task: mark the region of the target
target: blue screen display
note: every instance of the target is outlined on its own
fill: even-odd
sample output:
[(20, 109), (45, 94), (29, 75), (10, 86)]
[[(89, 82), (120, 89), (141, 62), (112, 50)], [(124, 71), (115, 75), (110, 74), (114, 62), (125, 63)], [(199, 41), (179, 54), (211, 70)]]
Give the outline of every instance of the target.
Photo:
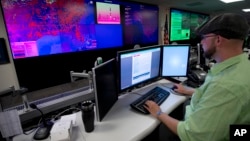
[(189, 56), (190, 46), (188, 45), (165, 45), (167, 46), (163, 46), (162, 67), (162, 76), (171, 77), (183, 76), (183, 77), (187, 76), (189, 60)]
[(123, 44), (123, 42), (122, 37), (123, 39), (122, 32), (122, 26), (120, 25), (110, 25), (98, 24), (100, 25), (96, 25), (96, 31), (97, 47), (100, 48), (117, 47), (122, 46)]

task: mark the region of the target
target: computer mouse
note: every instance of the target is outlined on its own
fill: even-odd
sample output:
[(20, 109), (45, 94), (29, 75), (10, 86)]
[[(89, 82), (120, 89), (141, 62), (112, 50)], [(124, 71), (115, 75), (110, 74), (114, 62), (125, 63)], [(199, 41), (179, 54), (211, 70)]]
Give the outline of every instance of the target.
[(173, 94), (180, 95), (184, 95), (182, 94), (181, 94), (175, 91), (175, 89), (179, 88), (175, 85), (171, 88), (171, 93)]
[(174, 90), (178, 88), (175, 84), (171, 89), (171, 90), (175, 91)]
[(34, 135), (33, 138), (36, 140), (42, 140), (48, 138), (50, 134), (50, 128), (48, 127), (41, 127), (41, 129), (40, 127)]

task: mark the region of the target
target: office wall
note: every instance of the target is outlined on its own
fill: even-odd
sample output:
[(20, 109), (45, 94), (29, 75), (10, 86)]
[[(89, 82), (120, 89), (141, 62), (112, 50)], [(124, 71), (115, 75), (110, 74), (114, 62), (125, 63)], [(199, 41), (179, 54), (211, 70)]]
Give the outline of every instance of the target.
[(10, 63), (6, 64), (4, 64), (0, 65), (0, 91), (6, 90), (7, 89), (11, 86), (15, 86), (16, 89), (19, 89), (19, 85), (17, 77), (16, 72), (14, 65), (9, 48), (9, 45), (6, 31), (4, 23), (2, 14), (2, 10), (0, 10), (0, 37), (5, 39), (9, 55), (10, 61)]

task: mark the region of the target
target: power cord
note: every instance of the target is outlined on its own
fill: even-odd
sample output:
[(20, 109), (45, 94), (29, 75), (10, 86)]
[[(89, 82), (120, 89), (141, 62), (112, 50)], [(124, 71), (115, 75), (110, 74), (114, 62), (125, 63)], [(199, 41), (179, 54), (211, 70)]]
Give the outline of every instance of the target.
[[(54, 123), (57, 118), (58, 118), (63, 114), (68, 111), (72, 110), (76, 110), (81, 111), (81, 109), (76, 107), (72, 107), (67, 109), (66, 109), (63, 111), (54, 116), (55, 117), (47, 118), (46, 121), (48, 121), (49, 120)], [(36, 126), (35, 124), (33, 127), (31, 127), (27, 130), (23, 132), (23, 134), (28, 135), (29, 135), (35, 131), (37, 130), (37, 129), (40, 125), (42, 121), (42, 118), (40, 118)]]
[(27, 131), (22, 132), (26, 135), (28, 135), (34, 132), (35, 131), (36, 131), (40, 124), (42, 120), (42, 118), (39, 118), (41, 119), (37, 122), (39, 123)]
[(81, 109), (76, 107), (73, 107), (69, 108), (61, 112), (56, 115), (54, 115), (56, 116), (52, 118), (52, 122), (53, 122), (60, 116), (64, 113), (70, 110), (76, 110), (81, 111)]
[(34, 132), (35, 131), (37, 131), (35, 130), (39, 127), (38, 126), (34, 126), (36, 127), (32, 127), (29, 131), (24, 131), (23, 134), (28, 135)]

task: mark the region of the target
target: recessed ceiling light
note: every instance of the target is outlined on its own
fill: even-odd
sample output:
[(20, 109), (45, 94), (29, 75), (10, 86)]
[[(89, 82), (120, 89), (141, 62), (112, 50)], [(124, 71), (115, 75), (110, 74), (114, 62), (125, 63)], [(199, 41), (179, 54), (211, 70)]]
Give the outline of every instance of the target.
[(246, 12), (250, 12), (250, 8), (246, 8), (248, 9), (242, 9), (242, 11)]
[(231, 3), (236, 2), (243, 1), (245, 0), (219, 0), (225, 3)]

